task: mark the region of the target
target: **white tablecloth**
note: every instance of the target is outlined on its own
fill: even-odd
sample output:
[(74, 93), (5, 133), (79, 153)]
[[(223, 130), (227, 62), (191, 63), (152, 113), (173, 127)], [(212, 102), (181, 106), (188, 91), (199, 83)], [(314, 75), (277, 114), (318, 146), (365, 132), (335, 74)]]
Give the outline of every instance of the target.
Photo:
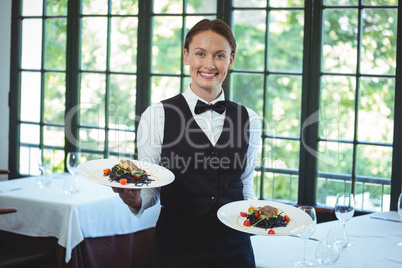
[[(18, 209), (17, 213), (1, 215), (0, 222), (0, 230), (36, 237), (58, 237), (58, 244), (66, 249), (66, 262), (70, 261), (72, 249), (86, 238), (118, 235), (131, 233), (147, 229), (155, 226), (161, 207), (158, 205), (146, 210), (139, 220), (129, 209), (110, 187), (101, 185), (79, 178), (80, 191), (72, 195), (66, 195), (62, 189), (65, 178), (68, 174), (56, 174), (49, 188), (39, 188), (36, 181), (36, 177), (12, 180), (0, 182), (0, 203), (0, 207), (5, 208), (13, 207)], [(7, 191), (7, 189), (22, 188), (19, 190)]]
[[(355, 267), (363, 268), (370, 267), (402, 267), (402, 246), (397, 246), (397, 242), (402, 242), (402, 222), (396, 222), (374, 219), (370, 217), (371, 215), (354, 217), (346, 223), (346, 228), (349, 238), (351, 246), (341, 251), (340, 257), (336, 263), (329, 267), (346, 267), (350, 268)], [(256, 260), (257, 267), (293, 267), (294, 262), (301, 260), (303, 257), (303, 250), (304, 242), (299, 237), (281, 236), (251, 236), (252, 243)], [(340, 221), (332, 221), (316, 225), (318, 226), (313, 237), (320, 240), (324, 239), (330, 229), (341, 225)], [(314, 267), (329, 266), (319, 264), (315, 257), (315, 251), (319, 242), (311, 240), (307, 240), (307, 260), (314, 263)], [(377, 213), (373, 214), (386, 218), (400, 219), (396, 211), (391, 212)]]

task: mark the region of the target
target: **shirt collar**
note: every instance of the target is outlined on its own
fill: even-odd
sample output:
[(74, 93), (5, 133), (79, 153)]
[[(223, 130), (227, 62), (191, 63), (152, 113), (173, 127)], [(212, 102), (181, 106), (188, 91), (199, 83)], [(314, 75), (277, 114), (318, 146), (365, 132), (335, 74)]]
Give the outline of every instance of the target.
[(219, 101), (224, 101), (225, 99), (224, 91), (221, 88), (221, 94), (214, 100), (210, 102), (208, 102), (205, 100), (197, 96), (192, 90), (189, 84), (186, 89), (182, 94), (186, 100), (188, 104), (191, 111), (194, 111), (195, 105), (196, 107), (196, 102), (199, 100), (203, 102), (208, 103), (214, 104)]

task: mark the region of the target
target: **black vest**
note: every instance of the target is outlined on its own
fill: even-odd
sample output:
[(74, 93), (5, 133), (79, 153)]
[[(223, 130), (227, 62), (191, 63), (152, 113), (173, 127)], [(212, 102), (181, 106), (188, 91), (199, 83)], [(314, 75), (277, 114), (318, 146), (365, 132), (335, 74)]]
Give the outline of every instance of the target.
[(161, 188), (160, 198), (162, 207), (160, 216), (156, 227), (155, 242), (153, 261), (154, 267), (198, 267), (197, 265), (208, 267), (228, 267), (229, 262), (233, 262), (234, 267), (254, 267), (254, 259), (248, 234), (242, 233), (231, 229), (222, 224), (217, 217), (217, 212), (220, 207), (227, 203), (243, 199), (243, 184), (240, 178), (246, 167), (246, 156), (249, 140), (249, 118), (246, 108), (226, 100), (227, 109), (222, 133), (214, 147), (195, 121), (184, 97), (180, 94), (162, 102), (165, 114), (164, 135), (160, 164), (175, 173), (175, 180), (169, 185)]

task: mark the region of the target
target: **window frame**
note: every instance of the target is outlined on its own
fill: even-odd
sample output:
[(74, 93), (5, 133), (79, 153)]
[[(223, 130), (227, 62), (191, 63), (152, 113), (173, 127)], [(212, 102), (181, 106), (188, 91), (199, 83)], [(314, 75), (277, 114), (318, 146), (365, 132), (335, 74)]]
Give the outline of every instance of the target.
[[(323, 11), (325, 8), (324, 1), (305, 1), (304, 41), (301, 107), (301, 123), (305, 122), (312, 113), (319, 110), (320, 79), (322, 74), (321, 67), (321, 60)], [(20, 116), (21, 96), (20, 92), (21, 50), (21, 18), (22, 0), (12, 2), (10, 85), (10, 107), (9, 162), (10, 178), (23, 177), (19, 174), (20, 144)], [(150, 105), (151, 95), (151, 79), (153, 75), (151, 70), (153, 1), (139, 0), (137, 62), (141, 62), (142, 68), (137, 68), (137, 89), (149, 89), (147, 90), (137, 90), (136, 96), (137, 100), (135, 114), (139, 115)], [(66, 111), (79, 104), (80, 75), (80, 35), (73, 33), (80, 33), (80, 1), (68, 1), (67, 28), (66, 75)], [(319, 139), (318, 124), (314, 124), (303, 130), (301, 126), (300, 138), (298, 204), (316, 205), (317, 159), (308, 152), (302, 142), (317, 152)], [(394, 114), (394, 130), (392, 150), (391, 201), (389, 210), (396, 210), (397, 201), (402, 185), (402, 154), (402, 140), (396, 137), (402, 137), (402, 51), (400, 49), (396, 59)], [(233, 13), (232, 1), (217, 0), (217, 18), (222, 19), (231, 26)], [(397, 47), (402, 47), (402, 1), (398, 1), (398, 8)], [(71, 132), (75, 137), (78, 133), (78, 117), (74, 117), (71, 126)], [(76, 150), (76, 146), (65, 138), (65, 153)], [(183, 91), (183, 82), (184, 76), (182, 71), (181, 78), (181, 91)], [(356, 180), (356, 175), (352, 173), (352, 186)], [(225, 93), (230, 97), (230, 88), (225, 88)], [(363, 7), (363, 0), (359, 0), (359, 8)], [(43, 128), (43, 122), (39, 122), (40, 127)], [(356, 137), (353, 142), (356, 147)], [(42, 75), (46, 70), (41, 69)], [(263, 183), (263, 175), (260, 182)], [(263, 196), (262, 191), (258, 195)], [(187, 1), (183, 1), (184, 6)]]

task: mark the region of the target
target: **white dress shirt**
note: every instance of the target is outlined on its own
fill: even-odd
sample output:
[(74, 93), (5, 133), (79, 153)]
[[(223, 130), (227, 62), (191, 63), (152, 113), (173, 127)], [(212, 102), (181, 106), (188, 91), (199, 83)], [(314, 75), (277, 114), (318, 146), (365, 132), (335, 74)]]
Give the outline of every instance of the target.
[[(147, 161), (156, 164), (160, 162), (164, 132), (164, 125), (165, 117), (163, 104), (159, 102), (148, 107), (142, 115), (138, 128), (137, 135), (138, 160)], [(244, 173), (240, 176), (243, 183), (243, 194), (245, 199), (257, 199), (253, 190), (254, 173), (257, 156), (261, 141), (261, 125), (259, 116), (253, 111), (247, 108), (250, 124), (249, 146), (246, 156), (247, 162)], [(220, 114), (212, 110), (208, 110), (200, 114), (195, 114), (194, 109), (198, 100), (208, 103), (208, 102), (200, 98), (191, 90), (189, 85), (183, 94), (187, 103), (196, 122), (214, 146), (221, 135), (225, 119), (226, 111)], [(142, 201), (142, 205), (141, 210), (131, 209), (135, 215), (140, 216), (145, 209), (154, 205), (158, 202), (159, 198), (160, 188), (152, 188), (148, 189), (143, 189), (141, 193)], [(218, 98), (209, 103), (213, 104), (225, 99), (223, 89)]]

